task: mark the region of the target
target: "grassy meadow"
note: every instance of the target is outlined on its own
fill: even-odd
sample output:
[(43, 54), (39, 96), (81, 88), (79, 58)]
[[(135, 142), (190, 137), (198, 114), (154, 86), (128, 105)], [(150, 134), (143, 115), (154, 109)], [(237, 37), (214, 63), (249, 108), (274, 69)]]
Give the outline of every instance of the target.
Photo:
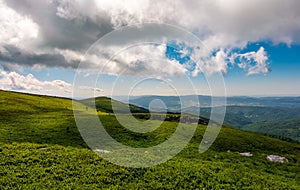
[[(224, 127), (216, 140), (210, 149), (201, 155), (198, 150), (206, 126), (199, 124), (192, 139), (182, 152), (172, 159), (162, 164), (147, 168), (128, 168), (115, 165), (106, 161), (90, 150), (81, 137), (75, 123), (72, 107), (72, 99), (25, 94), (5, 91), (0, 91), (0, 189), (300, 189), (300, 145), (287, 142), (250, 132)], [(121, 143), (135, 147), (149, 147), (165, 141), (177, 127), (177, 121), (165, 121), (162, 126), (148, 133), (138, 134), (126, 129), (120, 125), (113, 114), (103, 114), (99, 112), (100, 118), (109, 134)], [(271, 163), (265, 157), (271, 154), (284, 156), (290, 161), (287, 163)], [(253, 152), (253, 157), (243, 157), (238, 152)], [(153, 125), (157, 124), (154, 120)], [(102, 107), (102, 111), (106, 110)]]

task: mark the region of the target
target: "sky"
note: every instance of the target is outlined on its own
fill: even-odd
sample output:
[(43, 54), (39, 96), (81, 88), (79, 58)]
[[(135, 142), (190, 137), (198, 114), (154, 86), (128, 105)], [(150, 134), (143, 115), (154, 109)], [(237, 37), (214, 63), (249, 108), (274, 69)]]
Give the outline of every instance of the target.
[(88, 0), (47, 0), (43, 1), (27, 0), (0, 0), (0, 89), (41, 94), (79, 98), (92, 96), (147, 95), (153, 94), (164, 95), (184, 95), (191, 94), (241, 96), (300, 96), (300, 1), (296, 0), (175, 0), (156, 1), (144, 0)]

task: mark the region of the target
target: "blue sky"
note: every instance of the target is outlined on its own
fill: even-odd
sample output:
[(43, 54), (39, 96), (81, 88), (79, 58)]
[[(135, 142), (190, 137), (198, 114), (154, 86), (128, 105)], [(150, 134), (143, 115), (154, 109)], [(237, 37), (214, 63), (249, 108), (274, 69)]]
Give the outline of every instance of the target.
[[(219, 73), (223, 73), (227, 96), (300, 96), (300, 40), (299, 36), (300, 32), (300, 2), (294, 1), (264, 0), (266, 1), (250, 0), (240, 1), (234, 0), (209, 2), (205, 0), (191, 1), (160, 1), (156, 2), (144, 0), (138, 1), (71, 1), (57, 0), (56, 3), (45, 1), (37, 2), (32, 0), (22, 3), (16, 0), (0, 0), (0, 28), (5, 29), (0, 31), (0, 89), (71, 97), (73, 89), (77, 92), (76, 96), (103, 95), (112, 95), (113, 85), (117, 82), (113, 95), (127, 95), (129, 91), (136, 95), (154, 94), (167, 95), (175, 95), (169, 87), (173, 85), (180, 94), (212, 94), (207, 79)], [(80, 85), (73, 86), (76, 71), (84, 72), (87, 77), (82, 76)], [(166, 37), (155, 44), (142, 44), (143, 40), (156, 39), (157, 35)], [(168, 31), (174, 35), (179, 31), (186, 31), (182, 38), (171, 37), (161, 31)], [(212, 95), (222, 95), (222, 86), (213, 86), (217, 91)], [(195, 87), (194, 91), (187, 83), (189, 79)], [(131, 46), (139, 41), (140, 45)], [(203, 58), (202, 62), (194, 61)], [(78, 68), (80, 62), (84, 63)], [(131, 90), (135, 84), (136, 89)], [(201, 41), (200, 45), (195, 42)]]
[[(262, 45), (268, 53), (269, 58), (268, 62), (271, 69), (270, 73), (247, 76), (243, 70), (237, 67), (230, 67), (227, 74), (224, 74), (224, 79), (228, 95), (241, 96), (239, 95), (260, 96), (300, 96), (300, 85), (298, 85), (300, 81), (300, 57), (298, 53), (300, 50), (300, 45), (291, 45), (289, 48), (287, 45), (283, 44), (274, 45), (266, 42), (262, 42), (258, 43), (252, 44), (243, 51), (247, 52), (256, 50)], [(75, 72), (73, 69), (47, 68), (40, 71), (36, 71), (28, 69), (24, 70), (24, 75), (31, 73), (39, 80), (43, 81), (44, 80), (50, 81), (55, 80), (58, 78), (72, 84), (74, 78)], [(191, 79), (198, 88), (199, 90), (199, 94), (209, 94), (210, 93), (208, 88), (204, 73), (194, 77), (190, 76)], [(117, 77), (103, 74), (99, 78), (99, 87), (101, 88), (110, 89), (109, 83), (112, 84)], [(166, 52), (166, 56), (170, 59), (179, 59), (181, 64), (183, 64), (189, 60), (186, 56), (183, 60), (177, 53)], [(161, 86), (162, 90), (155, 93), (166, 95), (173, 95), (171, 94), (164, 94), (164, 90), (165, 86)], [(180, 79), (176, 81), (177, 77), (169, 77), (174, 81), (180, 84)], [(143, 84), (143, 88), (147, 89), (152, 87), (148, 84)], [(149, 94), (152, 92), (145, 90), (142, 95)], [(127, 95), (121, 92), (120, 93), (115, 95)], [(194, 93), (187, 90), (186, 94)], [(153, 85), (157, 85), (154, 81)], [(182, 88), (184, 88), (184, 84), (182, 84)], [(126, 76), (127, 80), (128, 76)]]
[[(268, 53), (271, 72), (262, 75), (246, 76), (244, 72), (243, 72), (237, 68), (232, 68), (229, 72), (225, 77), (226, 84), (228, 88), (232, 89), (236, 92), (231, 93), (235, 95), (241, 94), (244, 95), (287, 95), (300, 96), (300, 58), (299, 54), (300, 50), (300, 45), (292, 45), (289, 47), (285, 44), (272, 45), (272, 44), (264, 42), (260, 42), (252, 45), (248, 49), (256, 48), (258, 46), (264, 46)], [(239, 94), (238, 89), (245, 92)]]

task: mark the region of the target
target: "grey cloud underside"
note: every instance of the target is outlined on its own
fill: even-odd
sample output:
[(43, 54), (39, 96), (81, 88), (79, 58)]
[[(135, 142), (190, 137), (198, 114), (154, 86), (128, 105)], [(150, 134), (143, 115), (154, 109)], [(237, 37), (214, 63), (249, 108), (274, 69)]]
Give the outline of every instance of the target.
[(79, 61), (66, 61), (64, 56), (63, 56), (59, 54), (53, 54), (43, 53), (39, 54), (28, 52), (24, 50), (22, 50), (14, 46), (8, 45), (7, 45), (3, 47), (5, 51), (0, 51), (0, 65), (6, 70), (10, 70), (14, 67), (11, 68), (7, 63), (20, 64), (31, 67), (35, 65), (39, 65), (47, 67), (58, 67), (73, 68), (77, 68), (79, 63)]
[[(19, 13), (23, 15), (28, 15), (33, 21), (39, 25), (39, 32), (43, 41), (43, 45), (47, 47), (55, 47), (63, 49), (84, 50), (86, 49), (99, 38), (109, 32), (114, 29), (110, 23), (109, 18), (105, 15), (99, 15), (93, 22), (90, 18), (82, 16), (82, 18), (69, 20), (60, 17), (56, 14), (57, 10), (57, 2), (51, 3), (47, 3), (47, 1), (39, 1), (25, 0), (21, 3), (17, 0), (10, 0), (6, 1), (7, 5), (15, 10)], [(93, 6), (92, 4), (89, 6)]]
[[(113, 30), (112, 26), (107, 15), (99, 15), (93, 21), (89, 18), (83, 15), (81, 18), (69, 20), (61, 17), (57, 15), (57, 2), (51, 3), (47, 3), (47, 1), (37, 1), (25, 0), (20, 3), (20, 1), (14, 0), (6, 1), (7, 5), (12, 8), (20, 14), (28, 16), (33, 21), (39, 25), (39, 37), (41, 42), (38, 48), (44, 49), (44, 53), (37, 53), (33, 51), (22, 49), (10, 44), (1, 46), (5, 51), (0, 51), (1, 66), (6, 70), (14, 71), (16, 67), (13, 64), (23, 65), (29, 67), (36, 65), (47, 67), (77, 68), (80, 60), (66, 60), (64, 56), (54, 51), (54, 48), (73, 50), (77, 51), (82, 54), (99, 38)], [(27, 48), (31, 50), (31, 47)]]
[[(152, 22), (174, 24), (185, 28), (200, 37), (203, 43), (214, 52), (220, 52), (219, 57), (214, 59), (219, 63), (203, 66), (198, 70), (227, 72), (229, 63), (221, 63), (232, 54), (232, 50), (245, 48), (248, 43), (263, 40), (268, 40), (274, 43), (296, 44), (300, 42), (299, 34), (300, 30), (300, 1), (294, 0), (267, 0), (261, 1), (257, 0), (241, 1), (236, 0), (220, 1), (191, 0), (187, 1), (175, 1), (171, 0), (159, 1), (137, 1), (134, 5), (133, 1), (114, 3), (110, 3), (102, 1), (58, 0), (47, 1), (23, 0), (0, 0), (0, 2), (4, 1), (6, 5), (24, 17), (29, 17), (38, 27), (38, 37), (32, 41), (28, 40), (22, 48), (13, 43), (0, 42), (0, 61), (3, 68), (13, 70), (13, 63), (22, 66), (31, 66), (38, 65), (50, 67), (76, 68), (80, 61), (79, 57), (84, 54), (93, 43), (110, 32), (123, 26), (147, 23)], [(122, 46), (122, 43), (135, 43), (139, 40), (150, 41), (157, 36), (161, 36), (163, 30), (149, 26), (136, 31), (124, 32), (108, 41), (103, 41), (102, 45)], [(136, 72), (147, 68), (142, 65), (132, 68), (129, 63), (119, 60), (120, 68), (129, 68)], [(264, 62), (256, 69), (245, 70), (249, 73), (266, 73), (268, 63)], [(94, 68), (96, 64), (92, 63), (88, 67)], [(175, 31), (164, 31), (169, 34)], [(74, 50), (71, 54), (65, 51)], [(108, 58), (103, 53), (103, 58)], [(132, 7), (127, 5), (133, 3)]]

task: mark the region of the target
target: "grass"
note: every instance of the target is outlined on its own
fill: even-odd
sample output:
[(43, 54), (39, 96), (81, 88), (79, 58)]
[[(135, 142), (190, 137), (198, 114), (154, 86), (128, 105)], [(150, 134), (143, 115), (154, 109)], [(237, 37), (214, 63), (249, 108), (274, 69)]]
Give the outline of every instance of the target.
[[(206, 127), (205, 125), (199, 125), (190, 143), (177, 156), (165, 163), (153, 167), (137, 169), (118, 166), (105, 161), (88, 148), (78, 132), (73, 115), (71, 100), (53, 97), (31, 95), (4, 91), (0, 91), (0, 122), (0, 189), (198, 189), (300, 189), (300, 145), (286, 142), (254, 133), (228, 128), (222, 128), (221, 132), (211, 149), (202, 154), (198, 153), (199, 144)], [(148, 147), (162, 142), (169, 137), (176, 128), (177, 122), (167, 121), (161, 126), (148, 133), (138, 134), (130, 131), (121, 126), (112, 114), (99, 114), (101, 120), (112, 137), (125, 144), (137, 147)], [(266, 160), (266, 155), (275, 154), (288, 157), (289, 163), (272, 163)], [(254, 157), (241, 157), (238, 152), (252, 152)], [(158, 121), (153, 121), (153, 126)]]
[[(95, 98), (91, 98), (79, 101), (86, 105), (91, 106), (95, 105), (97, 110), (98, 111), (110, 113), (115, 113), (113, 112), (120, 113), (124, 113), (128, 112), (130, 110), (133, 113), (146, 113), (150, 112), (146, 109), (130, 104), (129, 105), (112, 99), (107, 97), (99, 97)], [(129, 107), (129, 110), (128, 109)], [(127, 108), (127, 111), (126, 110)]]

